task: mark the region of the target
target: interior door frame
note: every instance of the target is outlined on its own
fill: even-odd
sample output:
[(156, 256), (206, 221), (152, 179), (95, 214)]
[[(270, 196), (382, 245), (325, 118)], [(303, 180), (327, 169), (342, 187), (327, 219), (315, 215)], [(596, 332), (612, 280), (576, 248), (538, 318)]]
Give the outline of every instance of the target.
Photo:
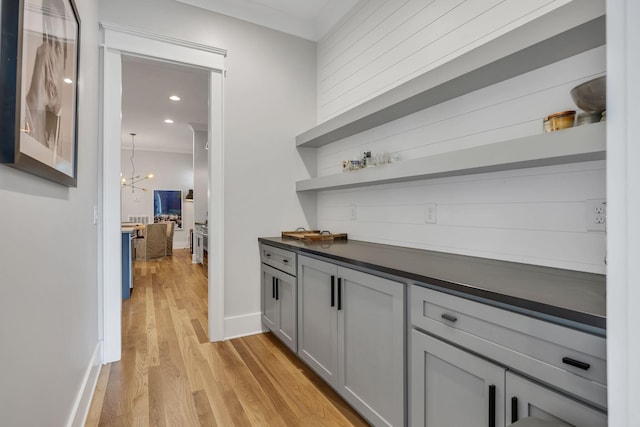
[(210, 197), (208, 213), (209, 247), (210, 259), (208, 269), (208, 334), (210, 341), (224, 340), (224, 135), (223, 131), (224, 65), (226, 50), (123, 27), (101, 23), (102, 41), (100, 48), (102, 71), (101, 80), (102, 96), (101, 145), (99, 167), (99, 212), (103, 212), (99, 225), (99, 310), (99, 332), (103, 350), (103, 364), (120, 360), (122, 349), (121, 325), (122, 321), (121, 256), (121, 201), (120, 197), (122, 85), (122, 55), (130, 55), (201, 68), (209, 70), (209, 116), (208, 120), (209, 170), (208, 174)]

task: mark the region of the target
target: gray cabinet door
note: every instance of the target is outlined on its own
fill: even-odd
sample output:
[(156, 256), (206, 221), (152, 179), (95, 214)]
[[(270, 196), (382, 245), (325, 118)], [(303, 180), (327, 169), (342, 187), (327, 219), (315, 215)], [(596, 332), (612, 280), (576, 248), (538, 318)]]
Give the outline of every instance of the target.
[(338, 334), (339, 380), (338, 391), (345, 399), (374, 425), (404, 426), (404, 284), (342, 267), (338, 270), (340, 281), (338, 291)]
[(571, 427), (575, 426), (584, 427), (607, 427), (607, 415), (602, 412), (531, 381), (508, 371), (506, 375), (507, 404), (506, 413), (508, 426), (514, 422), (527, 417), (532, 417), (554, 422), (554, 425)]
[(279, 272), (276, 276), (276, 302), (277, 306), (276, 313), (276, 326), (275, 333), (292, 351), (297, 352), (297, 305), (296, 278), (283, 272)]
[(261, 315), (263, 324), (268, 328), (290, 348), (295, 352), (297, 351), (297, 297), (296, 299), (297, 285), (296, 278), (290, 275), (261, 263)]
[(203, 261), (203, 250), (204, 252), (203, 242), (204, 238), (202, 233), (196, 231), (194, 235), (195, 239), (195, 250), (194, 248), (196, 264), (197, 263), (202, 263)]
[(277, 271), (263, 264), (261, 266), (261, 315), (263, 324), (272, 331), (276, 329), (276, 310), (275, 287), (275, 272)]
[[(411, 363), (409, 412), (411, 426), (468, 427), (504, 426), (504, 396), (505, 369), (414, 329), (411, 332)], [(495, 420), (490, 420), (490, 414), (494, 410)]]
[(337, 387), (337, 340), (338, 329), (337, 324), (336, 293), (337, 265), (302, 256), (298, 256), (298, 355), (322, 378), (333, 387)]

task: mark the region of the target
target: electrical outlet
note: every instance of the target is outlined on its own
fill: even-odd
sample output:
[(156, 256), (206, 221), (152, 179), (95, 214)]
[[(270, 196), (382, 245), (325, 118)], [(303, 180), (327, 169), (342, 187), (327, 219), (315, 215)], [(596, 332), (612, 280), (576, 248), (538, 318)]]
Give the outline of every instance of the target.
[(587, 231), (606, 231), (606, 199), (591, 199), (585, 201), (585, 207), (586, 223)]
[(434, 203), (427, 203), (429, 204), (425, 204), (425, 217), (424, 219), (425, 223), (435, 224), (437, 222), (436, 209), (436, 204)]
[(357, 206), (355, 205), (351, 205), (351, 214), (350, 219), (352, 220), (356, 220), (357, 218)]

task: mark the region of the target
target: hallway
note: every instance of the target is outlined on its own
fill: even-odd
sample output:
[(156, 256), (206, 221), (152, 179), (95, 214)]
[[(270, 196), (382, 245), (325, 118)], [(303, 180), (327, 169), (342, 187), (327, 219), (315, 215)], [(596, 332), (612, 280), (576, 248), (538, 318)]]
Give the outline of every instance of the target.
[(192, 265), (189, 250), (174, 250), (174, 255), (157, 261), (135, 261), (134, 266), (134, 288), (131, 299), (123, 302), (123, 352), (121, 361), (103, 366), (87, 421), (86, 426), (299, 426), (363, 426), (367, 425), (335, 392), (312, 372), (294, 355), (270, 334), (261, 334), (215, 343), (209, 343), (206, 335), (207, 315), (207, 280), (200, 265)]

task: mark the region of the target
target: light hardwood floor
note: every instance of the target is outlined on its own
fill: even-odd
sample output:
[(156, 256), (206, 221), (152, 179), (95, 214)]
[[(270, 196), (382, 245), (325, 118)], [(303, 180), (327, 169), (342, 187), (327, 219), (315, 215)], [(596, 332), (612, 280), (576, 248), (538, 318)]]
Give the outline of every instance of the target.
[(189, 250), (174, 250), (174, 255), (157, 261), (135, 261), (134, 266), (134, 288), (131, 299), (123, 302), (123, 352), (121, 361), (103, 366), (87, 421), (86, 426), (298, 426), (367, 426), (366, 422), (345, 403), (341, 398), (271, 334), (262, 334), (215, 343), (208, 342), (206, 334), (207, 316), (207, 281), (200, 266), (191, 264)]

